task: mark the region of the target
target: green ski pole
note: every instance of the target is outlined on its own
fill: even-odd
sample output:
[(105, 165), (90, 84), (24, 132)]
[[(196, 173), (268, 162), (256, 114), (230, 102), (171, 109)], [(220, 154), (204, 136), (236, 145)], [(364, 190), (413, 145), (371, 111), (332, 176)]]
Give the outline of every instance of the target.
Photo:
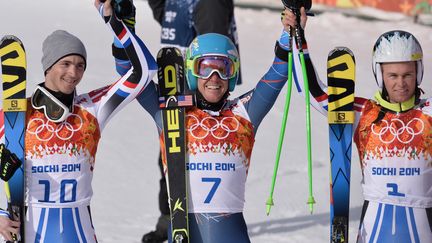
[(278, 146), (277, 151), (272, 180), (269, 198), (267, 199), (266, 204), (266, 214), (269, 215), (271, 208), (274, 204), (273, 200), (273, 196), (279, 164), (280, 157), (283, 144), (284, 137), (286, 125), (290, 104), (291, 93), (292, 85), (292, 71), (293, 59), (292, 52), (291, 27), (289, 31), (290, 40), (289, 47), (290, 49), (288, 53), (288, 71), (287, 92), (285, 102), (284, 111), (281, 128), (279, 138)]
[(308, 159), (308, 172), (309, 192), (309, 196), (307, 202), (309, 205), (309, 209), (312, 215), (313, 211), (313, 204), (315, 204), (315, 200), (313, 195), (312, 176), (312, 159), (311, 136), (310, 112), (310, 98), (308, 80), (306, 69), (302, 44), (302, 40), (304, 37), (304, 33), (302, 28), (300, 24), (300, 9), (294, 9), (295, 13), (297, 17), (297, 21), (298, 27), (295, 32), (297, 44), (298, 44), (299, 51), (303, 77), (304, 83), (304, 88), (306, 108), (306, 127), (307, 137)]

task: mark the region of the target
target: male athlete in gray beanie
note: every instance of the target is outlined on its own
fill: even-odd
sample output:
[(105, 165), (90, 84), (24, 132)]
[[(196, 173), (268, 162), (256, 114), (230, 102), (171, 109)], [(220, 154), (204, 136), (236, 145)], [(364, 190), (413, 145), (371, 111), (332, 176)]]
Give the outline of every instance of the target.
[[(27, 105), (25, 131), (25, 155), (24, 168), (25, 174), (26, 210), (22, 225), (25, 232), (21, 232), (21, 236), (25, 237), (26, 242), (55, 242), (70, 243), (81, 242), (96, 243), (97, 240), (91, 216), (90, 202), (93, 194), (92, 183), (96, 152), (101, 135), (107, 124), (114, 115), (132, 101), (150, 82), (157, 69), (154, 59), (139, 37), (131, 33), (119, 18), (114, 15), (110, 0), (103, 1), (95, 0), (94, 4), (114, 37), (119, 39), (132, 66), (130, 70), (119, 79), (113, 77), (113, 83), (106, 83), (104, 87), (77, 96), (75, 89), (82, 79), (86, 66), (86, 51), (81, 41), (66, 31), (58, 30), (49, 35), (43, 43), (42, 67), (45, 75), (44, 81), (37, 86)], [(3, 216), (8, 214), (0, 208), (0, 234), (10, 241), (11, 237), (10, 233), (17, 233), (17, 223)], [(1, 156), (0, 161), (0, 172), (8, 168), (1, 167), (11, 157)], [(2, 230), (3, 225), (12, 225), (12, 227)]]
[(42, 49), (43, 55), (41, 60), (44, 73), (53, 65), (60, 59), (66, 56), (75, 54), (76, 55), (80, 55), (86, 62), (86, 50), (83, 44), (80, 39), (64, 30), (56, 30), (51, 34), (44, 40)]
[[(86, 51), (82, 42), (75, 36), (63, 30), (56, 30), (45, 39), (42, 46), (43, 55), (41, 60), (43, 69), (45, 76), (45, 82), (39, 85), (60, 101), (55, 103), (63, 104), (71, 109), (75, 88), (83, 77), (86, 66)], [(35, 106), (33, 101), (32, 105)]]

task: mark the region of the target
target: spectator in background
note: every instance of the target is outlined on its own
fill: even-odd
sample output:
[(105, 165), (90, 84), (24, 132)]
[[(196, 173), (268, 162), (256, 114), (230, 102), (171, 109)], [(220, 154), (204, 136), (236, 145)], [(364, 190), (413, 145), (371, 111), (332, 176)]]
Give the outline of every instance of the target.
[(415, 23), (418, 23), (420, 14), (432, 14), (432, 0), (423, 0), (415, 5), (411, 12), (413, 19)]

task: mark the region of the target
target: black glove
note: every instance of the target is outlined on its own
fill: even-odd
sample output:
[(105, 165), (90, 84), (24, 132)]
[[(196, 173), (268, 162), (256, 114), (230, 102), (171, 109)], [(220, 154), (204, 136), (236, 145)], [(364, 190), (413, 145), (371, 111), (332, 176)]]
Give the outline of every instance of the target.
[(116, 15), (119, 19), (127, 19), (132, 17), (135, 18), (135, 7), (133, 4), (133, 0), (112, 0), (111, 3)]
[[(135, 27), (136, 21), (135, 17), (136, 13), (136, 9), (134, 5), (133, 4), (133, 0), (111, 0), (111, 4), (115, 12), (115, 14), (127, 27), (132, 33), (135, 33)], [(129, 60), (129, 59), (125, 50), (124, 49), (118, 42), (114, 41), (112, 45), (112, 53), (115, 58), (122, 60)]]
[(2, 142), (0, 145), (0, 161), (1, 159), (0, 165), (0, 169), (1, 169), (0, 173), (0, 177), (2, 180), (7, 181), (12, 177), (16, 170), (20, 167), (22, 163), (21, 162), (16, 155), (16, 154), (10, 152)]

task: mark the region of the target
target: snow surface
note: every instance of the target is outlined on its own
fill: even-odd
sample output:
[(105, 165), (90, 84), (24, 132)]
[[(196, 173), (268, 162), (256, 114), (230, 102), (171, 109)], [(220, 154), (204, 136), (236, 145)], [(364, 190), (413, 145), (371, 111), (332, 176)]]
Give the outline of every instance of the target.
[[(310, 215), (306, 202), (308, 193), (307, 176), (307, 157), (305, 135), (305, 117), (303, 97), (293, 94), (284, 145), (274, 197), (275, 204), (269, 217), (265, 213), (265, 202), (268, 197), (284, 103), (285, 90), (258, 130), (247, 183), (245, 214), (252, 242), (329, 242), (329, 162), (327, 121), (318, 113), (312, 110), (312, 128), (314, 193), (316, 202), (314, 213)], [(92, 204), (93, 218), (99, 242), (103, 243), (126, 242), (139, 242), (143, 233), (153, 230), (158, 216), (157, 196), (159, 185), (159, 171), (157, 166), (158, 144), (156, 128), (151, 117), (134, 101), (113, 119), (104, 130), (97, 155), (97, 160), (93, 183), (94, 193)], [(40, 63), (42, 40), (55, 29), (64, 29), (78, 36), (86, 44), (88, 56), (88, 67), (78, 93), (86, 92), (112, 82), (116, 79), (110, 45), (112, 37), (93, 6), (93, 1), (23, 0), (6, 1), (0, 0), (0, 35), (13, 34), (22, 39), (27, 51), (29, 96), (37, 83), (44, 81)], [(408, 20), (388, 22), (363, 20), (332, 12), (309, 18), (306, 33), (310, 50), (317, 70), (321, 77), (325, 77), (327, 53), (335, 46), (348, 46), (356, 54), (357, 68), (357, 82), (356, 95), (371, 97), (376, 89), (371, 69), (371, 50), (376, 39), (381, 33), (393, 29), (405, 29), (415, 34), (422, 44), (425, 55), (425, 72), (423, 88), (428, 97), (431, 93), (431, 70), (432, 33), (429, 27), (414, 24)], [(238, 25), (244, 85), (238, 87), (232, 95), (236, 96), (251, 89), (267, 70), (273, 59), (273, 46), (281, 31), (279, 12), (235, 8), (235, 12)], [(154, 19), (146, 1), (136, 1), (137, 11), (137, 33), (145, 42), (154, 55), (158, 50), (160, 28)], [(356, 235), (362, 205), (361, 178), (357, 153), (354, 148), (352, 170), (350, 238), (353, 243)]]

